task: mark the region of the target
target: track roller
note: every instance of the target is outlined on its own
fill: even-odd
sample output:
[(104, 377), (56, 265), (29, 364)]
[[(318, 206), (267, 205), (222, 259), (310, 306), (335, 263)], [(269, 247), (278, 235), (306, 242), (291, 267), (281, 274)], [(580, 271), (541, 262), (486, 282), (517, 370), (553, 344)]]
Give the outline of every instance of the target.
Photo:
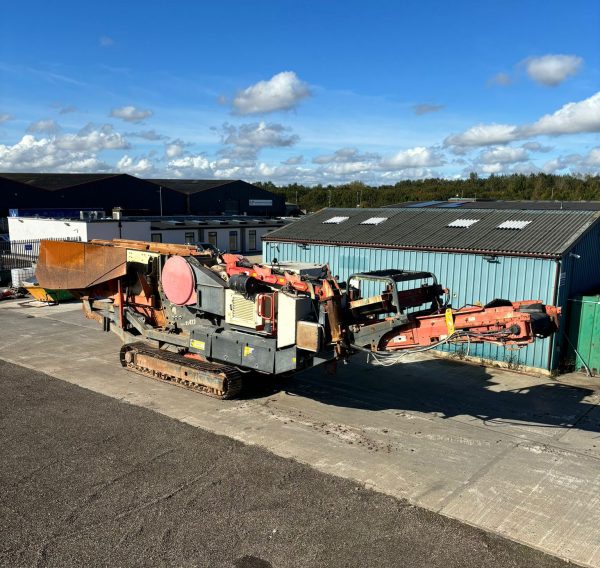
[(123, 367), (139, 374), (158, 380), (167, 382), (202, 393), (215, 398), (224, 399), (234, 398), (240, 394), (242, 387), (242, 375), (236, 367), (222, 364), (195, 360), (167, 351), (152, 347), (142, 342), (124, 344), (120, 351), (120, 360)]

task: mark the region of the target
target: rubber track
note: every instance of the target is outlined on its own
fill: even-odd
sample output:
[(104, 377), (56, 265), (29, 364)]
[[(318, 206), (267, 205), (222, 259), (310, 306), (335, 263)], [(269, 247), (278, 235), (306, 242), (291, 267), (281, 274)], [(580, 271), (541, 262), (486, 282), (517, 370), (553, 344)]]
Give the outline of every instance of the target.
[[(234, 366), (195, 360), (167, 351), (152, 347), (142, 342), (124, 344), (120, 352), (120, 359), (122, 366), (134, 372), (151, 378), (195, 391), (214, 398), (223, 399), (232, 399), (239, 395), (242, 389), (242, 373)], [(218, 390), (191, 380), (169, 375), (156, 370), (140, 367), (133, 363), (128, 363), (125, 359), (126, 351), (133, 351), (137, 354), (144, 354), (159, 360), (175, 363), (195, 370), (215, 378), (221, 379), (222, 388)]]

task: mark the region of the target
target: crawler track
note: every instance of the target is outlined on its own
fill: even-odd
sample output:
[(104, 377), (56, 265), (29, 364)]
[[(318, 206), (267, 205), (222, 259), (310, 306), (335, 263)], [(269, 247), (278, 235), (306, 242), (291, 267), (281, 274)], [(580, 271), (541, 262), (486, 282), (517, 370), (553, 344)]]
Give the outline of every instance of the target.
[(219, 399), (229, 399), (234, 398), (240, 394), (242, 387), (242, 375), (238, 369), (230, 365), (193, 360), (171, 352), (151, 347), (144, 343), (138, 342), (123, 345), (120, 352), (120, 359), (122, 366), (136, 373), (198, 392)]

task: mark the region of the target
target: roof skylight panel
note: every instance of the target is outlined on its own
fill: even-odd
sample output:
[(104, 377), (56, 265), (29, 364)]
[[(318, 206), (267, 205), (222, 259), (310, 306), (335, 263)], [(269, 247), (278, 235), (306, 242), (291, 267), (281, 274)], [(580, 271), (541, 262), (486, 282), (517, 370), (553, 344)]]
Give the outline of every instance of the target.
[(334, 216), (322, 222), (324, 224), (339, 224), (349, 219), (349, 217), (347, 216)]
[(479, 221), (479, 219), (458, 219), (454, 221), (453, 221), (447, 225), (447, 227), (462, 228), (468, 228), (470, 227)]
[(360, 223), (362, 225), (378, 225), (387, 220), (389, 218), (385, 217), (372, 217), (370, 218), (365, 220)]
[(498, 229), (506, 229), (521, 230), (531, 223), (531, 221), (523, 221), (509, 220), (504, 222), (497, 226)]

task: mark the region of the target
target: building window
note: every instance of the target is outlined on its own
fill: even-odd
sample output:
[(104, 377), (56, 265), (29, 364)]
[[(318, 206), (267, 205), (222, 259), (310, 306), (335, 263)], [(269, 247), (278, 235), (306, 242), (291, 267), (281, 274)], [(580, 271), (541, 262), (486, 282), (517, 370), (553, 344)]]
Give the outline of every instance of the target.
[(151, 233), (151, 241), (161, 243), (162, 241), (162, 233)]
[(238, 232), (236, 231), (230, 231), (229, 234), (229, 249), (230, 251), (234, 251), (238, 250)]
[(209, 231), (208, 234), (208, 243), (216, 247), (217, 247), (217, 232), (215, 231)]
[(196, 240), (194, 232), (185, 232), (185, 243), (188, 244), (194, 244)]
[(256, 246), (257, 240), (256, 230), (249, 230), (249, 250), (256, 250)]

